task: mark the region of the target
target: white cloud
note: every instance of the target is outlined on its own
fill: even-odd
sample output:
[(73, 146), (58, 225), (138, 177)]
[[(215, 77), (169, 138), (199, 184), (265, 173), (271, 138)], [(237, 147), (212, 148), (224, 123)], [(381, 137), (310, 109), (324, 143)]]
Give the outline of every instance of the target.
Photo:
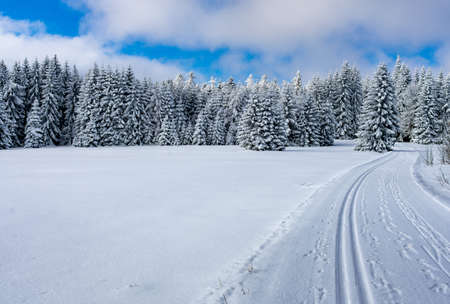
[[(376, 0), (323, 0), (319, 1), (303, 0), (182, 0), (66, 0), (75, 5), (83, 4), (90, 12), (83, 21), (82, 30), (106, 41), (124, 41), (128, 39), (142, 39), (155, 44), (159, 43), (194, 49), (213, 49), (225, 47), (231, 50), (216, 62), (216, 66), (234, 75), (250, 71), (257, 73), (271, 73), (276, 76), (288, 77), (299, 68), (312, 75), (313, 71), (321, 74), (339, 67), (345, 58), (359, 65), (365, 73), (374, 69), (373, 62), (368, 60), (367, 53), (375, 60), (390, 61), (380, 46), (386, 46), (392, 49), (399, 48), (410, 51), (427, 44), (441, 43), (445, 40), (450, 43), (448, 31), (450, 27), (450, 1), (446, 0)], [(243, 54), (247, 51), (259, 54), (258, 58), (248, 60)], [(291, 57), (289, 61), (283, 60), (286, 56)], [(420, 62), (422, 58), (418, 58), (412, 62)]]
[[(208, 47), (213, 48), (221, 46), (254, 48), (281, 51), (298, 47), (302, 43), (320, 40), (336, 33), (346, 33), (350, 35), (362, 29), (373, 38), (389, 42), (423, 43), (448, 36), (450, 0), (432, 0), (428, 1), (412, 0), (365, 0), (348, 0), (344, 1), (332, 0), (313, 1), (309, 0), (262, 0), (228, 1), (182, 0), (101, 0), (80, 0), (92, 11), (85, 21), (84, 28), (108, 39), (120, 40), (132, 36), (141, 36), (152, 42), (163, 42), (190, 47)], [(211, 2), (219, 3), (215, 7)]]
[(97, 38), (90, 35), (86, 35), (75, 37), (69, 37), (47, 34), (42, 23), (38, 22), (20, 21), (13, 20), (7, 17), (0, 16), (0, 58), (9, 64), (26, 57), (32, 60), (35, 58), (43, 58), (47, 55), (57, 54), (61, 60), (67, 60), (71, 64), (76, 64), (79, 69), (84, 72), (91, 68), (94, 62), (100, 65), (109, 65), (120, 68), (126, 68), (129, 64), (133, 67), (139, 77), (150, 77), (158, 80), (163, 79), (172, 78), (183, 70), (175, 64), (161, 62), (138, 56), (131, 56), (119, 54), (114, 47), (105, 47)]

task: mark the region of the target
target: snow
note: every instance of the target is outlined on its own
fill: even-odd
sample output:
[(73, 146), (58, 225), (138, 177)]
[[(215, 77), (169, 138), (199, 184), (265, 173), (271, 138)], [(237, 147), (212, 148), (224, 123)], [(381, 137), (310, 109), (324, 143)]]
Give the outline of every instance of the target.
[(224, 296), (228, 303), (437, 303), (448, 303), (450, 298), (450, 231), (448, 227), (450, 211), (443, 204), (434, 200), (415, 183), (412, 168), (424, 146), (405, 144), (397, 144), (394, 152), (388, 153), (378, 159), (355, 168), (314, 194), (311, 198), (315, 208), (309, 208), (293, 220), (293, 224), (285, 235), (251, 261), (252, 271), (243, 271), (232, 278), (223, 289), (218, 289), (205, 299), (213, 303)]
[[(439, 193), (439, 183), (428, 184), (430, 171), (416, 161), (424, 145), (397, 144), (391, 153), (355, 152), (351, 141), (338, 141), (334, 147), (290, 148), (283, 152), (252, 152), (234, 146), (134, 147), (94, 148), (86, 149), (68, 147), (33, 149), (16, 149), (0, 151), (0, 232), (0, 303), (221, 303), (285, 303), (447, 303), (450, 297), (450, 236), (447, 203), (424, 189), (435, 189), (431, 193)], [(419, 172), (428, 187), (419, 186), (414, 172)]]
[(17, 149), (0, 151), (0, 232), (0, 303), (188, 303), (202, 297), (209, 287), (213, 288), (228, 275), (264, 241), (287, 215), (310, 196), (313, 191), (336, 175), (340, 175), (352, 167), (381, 156), (375, 153), (360, 153), (353, 151), (350, 142), (339, 141), (336, 147), (291, 148), (284, 152), (250, 152), (237, 147), (188, 146), (184, 147), (124, 147), (83, 149), (67, 147), (35, 149)]
[(450, 165), (443, 165), (440, 161), (440, 152), (437, 145), (432, 148), (434, 161), (432, 166), (427, 166), (425, 160), (426, 154), (423, 147), (420, 151), (420, 155), (416, 160), (412, 168), (413, 175), (417, 184), (427, 193), (438, 203), (443, 205), (446, 209), (450, 210)]

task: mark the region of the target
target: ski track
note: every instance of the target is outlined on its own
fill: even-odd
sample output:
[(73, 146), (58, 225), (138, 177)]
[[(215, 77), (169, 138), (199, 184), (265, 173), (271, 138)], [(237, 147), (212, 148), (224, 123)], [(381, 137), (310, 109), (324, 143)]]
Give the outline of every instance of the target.
[(435, 265), (430, 265), (425, 259), (420, 258), (416, 261), (423, 267), (423, 271), (425, 275), (433, 284), (431, 288), (433, 291), (447, 295), (448, 293), (448, 286), (446, 282), (441, 282), (435, 273), (438, 272), (444, 274), (447, 279), (450, 279), (450, 242), (441, 234), (428, 222), (420, 215), (416, 212), (411, 203), (405, 199), (398, 185), (398, 175), (394, 175), (388, 184), (394, 198), (395, 202), (405, 217), (418, 232), (425, 244), (425, 245), (420, 246)]
[[(227, 271), (228, 277), (223, 281), (219, 278), (217, 286), (210, 289), (205, 295), (201, 296), (197, 302), (204, 303), (221, 303), (228, 304), (228, 300), (234, 293), (238, 291), (244, 294), (245, 290), (244, 284), (247, 278), (254, 271), (249, 271), (249, 267), (253, 267), (254, 262), (262, 255), (267, 247), (272, 246), (285, 235), (290, 231), (291, 226), (306, 210), (310, 205), (314, 196), (322, 189), (327, 187), (351, 172), (382, 161), (389, 157), (392, 153), (356, 166), (338, 174), (314, 191), (287, 216), (281, 223), (277, 229), (273, 231), (265, 241), (255, 250), (253, 254), (242, 262), (242, 260), (235, 262), (232, 268)], [(308, 292), (308, 296), (313, 299), (313, 303), (322, 303), (327, 298), (328, 290), (323, 287), (318, 287), (317, 282), (321, 280), (324, 269), (329, 262), (327, 252), (331, 244), (329, 240), (331, 234), (322, 230), (319, 234), (319, 238), (315, 245), (314, 249), (303, 255), (305, 257), (314, 255), (314, 274), (310, 281), (311, 287)], [(328, 232), (335, 228), (332, 224), (335, 215), (336, 201), (330, 205), (328, 216), (322, 223), (329, 227)], [(312, 303), (308, 300), (305, 300), (300, 303)]]
[[(450, 242), (417, 212), (403, 194), (400, 189), (398, 168), (383, 166), (397, 158), (401, 154), (394, 152), (353, 168), (345, 174), (360, 172), (350, 177), (353, 183), (338, 197), (329, 199), (329, 204), (318, 222), (319, 228), (312, 226), (316, 239), (312, 248), (295, 258), (312, 258), (312, 272), (308, 282), (309, 289), (296, 292), (296, 303), (315, 303), (320, 304), (325, 302), (369, 304), (382, 303), (404, 303), (407, 295), (392, 281), (396, 273), (389, 270), (383, 262), (383, 256), (379, 248), (384, 245), (382, 239), (391, 234), (395, 245), (393, 249), (405, 263), (416, 265), (414, 272), (421, 271), (428, 282), (430, 290), (445, 296), (449, 295), (450, 261)], [(250, 291), (243, 285), (252, 273), (247, 268), (263, 254), (264, 249), (289, 232), (294, 220), (299, 218), (314, 197), (316, 191), (288, 217), (274, 233), (260, 246), (256, 252), (241, 265), (236, 276), (224, 286), (212, 292), (202, 299), (226, 304), (235, 292), (247, 295)], [(375, 210), (379, 216), (378, 223), (387, 234), (372, 229), (371, 225), (377, 223), (369, 214), (368, 204), (373, 200), (372, 194), (366, 202), (366, 195), (376, 193), (379, 202)], [(387, 171), (376, 175), (378, 187), (372, 189), (368, 188), (371, 174), (378, 169)], [(405, 223), (409, 223), (418, 232), (417, 236), (397, 221), (398, 216), (405, 219)], [(329, 285), (329, 275), (334, 273), (334, 284)], [(417, 183), (414, 175), (409, 175), (413, 184)], [(426, 197), (431, 195), (419, 187)], [(371, 249), (365, 252), (362, 245), (367, 246)], [(335, 269), (330, 273), (326, 273), (333, 265)], [(399, 207), (393, 214), (393, 206)], [(329, 254), (334, 255), (334, 264), (332, 259)], [(334, 184), (330, 180), (327, 184)], [(345, 175), (339, 177), (346, 179)], [(273, 282), (279, 284), (283, 282)]]
[[(339, 212), (336, 239), (335, 277), (336, 295), (336, 303), (375, 303), (369, 280), (369, 275), (364, 263), (364, 259), (359, 239), (356, 209), (356, 199), (366, 178), (375, 170), (387, 162), (396, 157), (396, 154), (389, 153), (390, 155), (383, 157), (374, 165), (363, 172), (350, 187), (345, 196)], [(356, 287), (356, 293), (352, 291)]]

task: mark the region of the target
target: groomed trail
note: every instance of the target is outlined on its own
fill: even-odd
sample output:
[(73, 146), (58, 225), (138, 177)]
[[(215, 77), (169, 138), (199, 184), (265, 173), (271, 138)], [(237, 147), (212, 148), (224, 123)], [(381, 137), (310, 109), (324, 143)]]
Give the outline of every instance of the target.
[(241, 272), (204, 298), (207, 303), (257, 303), (261, 304), (296, 303), (450, 303), (450, 215), (449, 202), (439, 201), (418, 185), (413, 168), (419, 155), (414, 146), (400, 145), (396, 150), (352, 169), (341, 177), (332, 181), (316, 192), (305, 210), (294, 219), (287, 232), (275, 242), (247, 261), (249, 265), (243, 265)]

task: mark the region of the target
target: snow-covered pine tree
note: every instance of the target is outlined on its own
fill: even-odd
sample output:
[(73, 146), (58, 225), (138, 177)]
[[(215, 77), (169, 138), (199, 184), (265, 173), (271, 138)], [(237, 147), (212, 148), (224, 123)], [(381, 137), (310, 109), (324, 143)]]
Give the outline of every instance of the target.
[(153, 143), (155, 123), (154, 120), (154, 110), (152, 89), (152, 85), (151, 81), (145, 79), (140, 87), (140, 92), (139, 105), (138, 107), (141, 112), (141, 122), (140, 126), (141, 140), (142, 144), (147, 145)]
[[(394, 78), (394, 84), (396, 100), (397, 107), (400, 118), (409, 114), (403, 112), (406, 112), (407, 103), (409, 103), (407, 91), (411, 83), (411, 77), (409, 69), (405, 64), (401, 64), (396, 78)], [(403, 142), (405, 135), (402, 131), (403, 129), (401, 127), (398, 140)]]
[(68, 98), (73, 100), (69, 103), (73, 106), (72, 113), (70, 120), (67, 124), (68, 130), (65, 130), (66, 134), (71, 134), (71, 139), (69, 144), (72, 144), (74, 138), (76, 133), (76, 127), (75, 120), (76, 122), (77, 109), (80, 104), (80, 99), (82, 80), (78, 71), (77, 67), (74, 65), (72, 68), (70, 88), (70, 92)]
[(363, 101), (363, 97), (362, 82), (361, 75), (359, 71), (356, 67), (352, 67), (351, 72), (352, 70), (352, 103), (351, 101), (352, 107), (352, 122), (351, 124), (353, 137), (355, 136), (358, 130), (359, 122), (359, 118), (361, 111)]
[(22, 73), (23, 80), (22, 78), (22, 85), (24, 88), (24, 100), (26, 118), (28, 116), (29, 110), (30, 112), (32, 106), (33, 100), (31, 97), (32, 84), (32, 80), (33, 76), (32, 69), (29, 62), (27, 58), (24, 59), (21, 69)]
[(214, 133), (212, 137), (212, 141), (211, 144), (214, 145), (225, 145), (226, 136), (225, 115), (225, 110), (222, 109), (218, 111), (214, 121), (213, 120), (214, 128)]
[(286, 121), (288, 127), (287, 132), (288, 144), (295, 145), (298, 141), (299, 136), (299, 132), (297, 124), (299, 103), (299, 96), (295, 94), (294, 85), (291, 83), (283, 82), (281, 90), (281, 105)]
[[(417, 109), (418, 99), (417, 87), (415, 83), (411, 83), (406, 90), (402, 95), (401, 103), (403, 108), (402, 112), (399, 114), (400, 118), (400, 129), (399, 133), (401, 133), (401, 141), (411, 141), (413, 134), (413, 129), (415, 128), (414, 124), (415, 118), (415, 113)], [(400, 102), (396, 103), (400, 105)]]
[(62, 114), (60, 127), (61, 131), (61, 135), (59, 145), (67, 145), (71, 144), (72, 140), (72, 131), (70, 126), (69, 126), (73, 118), (74, 106), (74, 98), (72, 90), (72, 76), (69, 64), (65, 62), (60, 78), (61, 78), (61, 114)]
[(370, 151), (383, 152), (392, 150), (396, 139), (399, 127), (397, 111), (395, 105), (394, 87), (387, 68), (386, 64), (380, 64), (373, 78), (368, 98), (364, 100), (363, 108), (361, 116), (361, 122), (358, 133), (357, 144), (354, 150), (363, 151)]
[(43, 118), (43, 127), (44, 141), (46, 145), (58, 145), (61, 135), (61, 121), (62, 117), (60, 77), (58, 74), (59, 63), (54, 59), (53, 61), (49, 63), (45, 72), (45, 77), (43, 78), (42, 89), (42, 102), (41, 107)]
[[(22, 69), (20, 63), (16, 62), (13, 66), (10, 76), (9, 82), (4, 94), (10, 95), (4, 98), (8, 98), (10, 102), (14, 102), (14, 100), (17, 102), (15, 106), (17, 111), (15, 113), (16, 116), (11, 120), (14, 120), (16, 125), (15, 132), (11, 135), (13, 135), (13, 142), (15, 145), (15, 147), (23, 146), (25, 134), (26, 114), (25, 94), (24, 77)], [(7, 107), (8, 105), (8, 99), (7, 101)], [(10, 132), (12, 130), (10, 127)]]
[(179, 141), (175, 136), (177, 136), (176, 129), (175, 121), (172, 119), (170, 119), (168, 115), (164, 118), (162, 125), (161, 124), (161, 129), (158, 135), (158, 144), (163, 146), (168, 145), (177, 145), (175, 144), (180, 142)]
[(140, 82), (136, 80), (134, 84), (134, 87), (129, 96), (130, 100), (126, 109), (125, 114), (127, 118), (125, 128), (127, 136), (126, 143), (128, 145), (142, 145), (143, 143), (144, 134), (142, 134), (143, 129), (143, 124), (149, 120), (145, 111), (145, 104), (142, 102), (141, 95), (142, 90)]
[(198, 86), (195, 82), (195, 76), (193, 72), (190, 72), (186, 81), (183, 89), (185, 97), (185, 103), (186, 113), (191, 125), (195, 124), (197, 117), (201, 110), (201, 106), (199, 102), (199, 98), (200, 90)]
[(25, 130), (25, 139), (24, 148), (39, 148), (45, 146), (43, 130), (42, 125), (42, 118), (41, 109), (39, 103), (40, 103), (38, 99), (34, 99), (31, 109), (27, 118), (27, 122)]
[(2, 59), (0, 62), (0, 91), (4, 91), (4, 89), (9, 81), (9, 71), (4, 61)]
[(280, 94), (277, 86), (273, 83), (268, 83), (265, 77), (263, 77), (251, 94), (249, 102), (241, 119), (238, 132), (238, 139), (239, 145), (247, 149), (260, 151), (269, 150), (279, 151), (285, 149), (287, 142), (287, 128), (286, 121), (279, 103)]
[(413, 135), (413, 142), (423, 144), (429, 144), (438, 141), (438, 128), (437, 124), (438, 118), (438, 112), (434, 87), (434, 79), (430, 70), (421, 81), (420, 90), (418, 96), (417, 105), (415, 115)]
[(39, 105), (41, 105), (42, 93), (42, 84), (41, 69), (39, 61), (36, 59), (33, 63), (31, 70), (31, 76), (30, 85), (29, 98), (31, 101), (31, 103), (34, 103), (35, 98), (39, 101)]
[(339, 74), (338, 72), (334, 72), (336, 73), (332, 74), (330, 82), (330, 86), (329, 99), (332, 104), (334, 113), (336, 117), (336, 115), (338, 110), (339, 100), (341, 94), (340, 89), (341, 89), (340, 85)]
[(24, 104), (22, 99), (23, 95), (23, 87), (17, 84), (10, 80), (3, 89), (3, 99), (5, 103), (5, 111), (7, 116), (7, 120), (9, 124), (8, 128), (11, 138), (13, 147), (18, 147), (23, 145), (24, 131), (24, 121), (25, 117)]
[(223, 109), (225, 105), (224, 103), (223, 85), (219, 85), (213, 87), (212, 91), (207, 101), (206, 106), (208, 121), (208, 144), (212, 144), (214, 140), (215, 128), (215, 119), (219, 110)]
[[(172, 144), (171, 145), (179, 144), (181, 143), (178, 132), (177, 125), (177, 118), (176, 114), (177, 112), (175, 96), (174, 92), (175, 88), (172, 80), (160, 82), (160, 85), (158, 95), (158, 99), (157, 112), (162, 121), (167, 120), (167, 122), (164, 126), (165, 130), (164, 132), (166, 133), (163, 138), (169, 137), (171, 142), (164, 145)], [(163, 123), (161, 126), (159, 132), (162, 132), (163, 128)], [(160, 142), (159, 138), (158, 134), (158, 142)]]
[(100, 142), (99, 121), (101, 119), (99, 111), (100, 107), (100, 90), (101, 86), (99, 83), (100, 75), (100, 71), (97, 65), (95, 64), (93, 69), (89, 71), (87, 76), (82, 86), (80, 102), (80, 110), (76, 118), (79, 120), (79, 130), (74, 140), (73, 145), (83, 147), (94, 147), (98, 146)]
[(207, 141), (208, 137), (207, 133), (208, 127), (208, 120), (207, 115), (205, 107), (199, 114), (195, 125), (194, 132), (192, 138), (192, 144), (197, 145), (207, 145), (208, 143)]
[(324, 146), (328, 146), (333, 145), (334, 141), (335, 123), (333, 109), (329, 100), (330, 93), (329, 81), (321, 81), (318, 77), (314, 77), (310, 83), (308, 87), (308, 91), (313, 101), (316, 105), (317, 109), (318, 125), (318, 137), (319, 145)]
[(115, 86), (113, 72), (110, 66), (100, 71), (100, 77), (101, 87), (102, 91), (100, 95), (100, 117), (99, 121), (98, 126), (100, 137), (99, 146), (109, 146), (114, 145), (116, 136), (115, 131), (113, 125), (113, 117), (114, 119), (113, 111), (114, 107), (115, 95), (114, 97), (116, 87)]
[(319, 145), (321, 140), (320, 127), (320, 120), (318, 107), (317, 103), (312, 95), (308, 93), (306, 97), (305, 101), (303, 105), (303, 109), (305, 117), (305, 121), (306, 123), (304, 127), (304, 145), (309, 146), (315, 146)]
[(229, 102), (227, 106), (227, 113), (228, 117), (227, 118), (229, 122), (226, 138), (226, 145), (237, 145), (237, 134), (239, 122), (242, 114), (248, 102), (249, 96), (249, 90), (245, 85), (238, 84), (235, 88), (231, 94)]
[(185, 131), (183, 135), (183, 140), (182, 144), (185, 145), (191, 145), (193, 140), (194, 129), (195, 127), (193, 123), (189, 121), (188, 125), (184, 128)]
[(339, 91), (340, 95), (336, 101), (335, 115), (337, 124), (336, 127), (336, 132), (337, 136), (341, 139), (353, 139), (355, 134), (354, 133), (354, 116), (355, 118), (354, 108), (352, 103), (353, 99), (353, 75), (350, 66), (348, 62), (344, 62), (344, 63), (339, 74)]
[(304, 94), (304, 90), (302, 81), (302, 77), (300, 71), (297, 71), (295, 77), (291, 80), (291, 84), (293, 87), (294, 95), (296, 96), (300, 96)]
[[(0, 149), (8, 149), (14, 146), (13, 145), (13, 144), (9, 128), (11, 125), (9, 118), (6, 111), (6, 105), (4, 101), (1, 97), (1, 95), (0, 96)], [(1, 89), (0, 92), (1, 93)]]
[(108, 85), (108, 97), (104, 98), (112, 98), (108, 102), (112, 108), (110, 109), (111, 115), (111, 127), (106, 131), (112, 138), (109, 137), (105, 138), (105, 143), (109, 142), (113, 145), (123, 145), (125, 144), (124, 140), (121, 135), (124, 134), (125, 124), (125, 117), (124, 113), (126, 106), (126, 101), (124, 93), (125, 80), (122, 74), (117, 69), (113, 72), (111, 81)]
[(437, 119), (435, 122), (435, 130), (437, 133), (437, 137), (435, 141), (436, 143), (440, 142), (442, 138), (442, 134), (444, 126), (444, 115), (443, 110), (446, 103), (445, 80), (443, 72), (441, 72), (437, 78), (435, 82), (436, 109), (437, 113)]
[(399, 82), (401, 77), (401, 73), (402, 63), (401, 59), (399, 55), (397, 55), (396, 61), (394, 67), (394, 69), (392, 73), (392, 79), (394, 86), (395, 89), (397, 89), (396, 87)]

